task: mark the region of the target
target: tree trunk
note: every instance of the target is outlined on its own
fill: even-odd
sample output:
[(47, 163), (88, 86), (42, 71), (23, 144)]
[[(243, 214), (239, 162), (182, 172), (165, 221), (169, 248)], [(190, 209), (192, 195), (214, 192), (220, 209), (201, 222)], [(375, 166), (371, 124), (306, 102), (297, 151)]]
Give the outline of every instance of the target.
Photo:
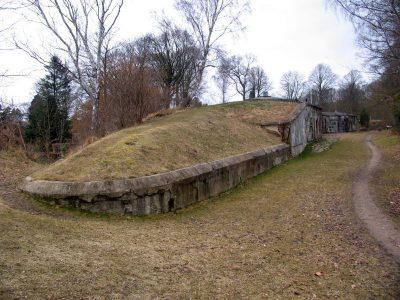
[(92, 132), (96, 135), (99, 133), (99, 111), (99, 104), (100, 92), (98, 92), (97, 95), (96, 99), (93, 99), (92, 111), (91, 128)]

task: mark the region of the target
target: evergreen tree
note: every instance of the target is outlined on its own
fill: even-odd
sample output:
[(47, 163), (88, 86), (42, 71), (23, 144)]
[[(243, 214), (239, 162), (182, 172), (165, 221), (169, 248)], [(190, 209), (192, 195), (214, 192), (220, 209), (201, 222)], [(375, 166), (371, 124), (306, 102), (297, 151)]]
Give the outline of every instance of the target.
[(370, 127), (369, 126), (370, 116), (366, 109), (364, 108), (363, 108), (360, 115), (360, 122), (361, 126), (365, 127), (366, 128)]
[(57, 56), (53, 56), (48, 66), (46, 66), (47, 74), (38, 82), (37, 89), (37, 94), (34, 98), (29, 109), (28, 121), (28, 125), (25, 131), (26, 138), (30, 141), (35, 142), (39, 142), (44, 149), (48, 152), (52, 143), (56, 142), (63, 143), (67, 138), (71, 137), (70, 128), (69, 112), (71, 104), (71, 80), (65, 67)]

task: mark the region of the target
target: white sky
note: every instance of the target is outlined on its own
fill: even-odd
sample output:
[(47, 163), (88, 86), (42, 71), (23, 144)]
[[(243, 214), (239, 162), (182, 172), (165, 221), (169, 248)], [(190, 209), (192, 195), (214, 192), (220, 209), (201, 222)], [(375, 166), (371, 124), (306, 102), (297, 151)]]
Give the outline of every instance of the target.
[[(355, 45), (355, 35), (352, 25), (327, 7), (324, 0), (252, 0), (252, 13), (243, 21), (247, 27), (246, 32), (233, 39), (228, 38), (223, 41), (224, 46), (228, 53), (235, 54), (253, 53), (272, 81), (274, 87), (273, 94), (278, 95), (280, 78), (286, 71), (298, 71), (307, 77), (314, 67), (319, 63), (329, 64), (336, 74), (343, 76), (352, 69), (362, 70), (362, 60)], [(125, 0), (125, 5), (117, 25), (118, 29), (115, 36), (115, 41), (130, 40), (156, 29), (155, 13), (160, 14), (164, 11), (167, 16), (179, 18), (173, 8), (173, 0)], [(30, 58), (25, 54), (18, 51), (3, 52), (0, 55), (0, 69), (7, 70), (11, 73), (30, 73), (29, 76), (16, 78), (11, 81), (0, 83), (0, 96), (16, 103), (30, 102), (34, 94), (34, 84), (43, 74), (43, 67)], [(17, 35), (26, 35), (35, 40), (45, 40), (45, 30), (21, 20), (15, 27)], [(220, 101), (215, 92), (208, 95), (206, 101), (210, 103), (216, 103)], [(236, 95), (232, 100), (241, 99)], [(7, 22), (14, 21), (8, 18)], [(12, 18), (17, 19), (18, 15)]]

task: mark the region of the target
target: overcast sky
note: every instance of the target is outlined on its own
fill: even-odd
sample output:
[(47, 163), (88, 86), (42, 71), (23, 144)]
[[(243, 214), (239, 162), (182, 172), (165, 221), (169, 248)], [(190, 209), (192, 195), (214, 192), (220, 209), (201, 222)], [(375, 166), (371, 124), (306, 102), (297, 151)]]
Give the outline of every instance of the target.
[[(334, 72), (340, 76), (344, 76), (352, 69), (362, 70), (362, 62), (355, 44), (355, 35), (352, 25), (327, 7), (324, 0), (252, 0), (252, 13), (243, 21), (248, 28), (239, 38), (225, 39), (223, 43), (226, 50), (232, 54), (242, 54), (253, 53), (272, 81), (274, 87), (273, 94), (278, 96), (280, 78), (286, 71), (298, 71), (307, 77), (315, 66), (319, 63), (324, 63), (330, 65)], [(125, 0), (125, 4), (117, 26), (114, 41), (130, 40), (143, 34), (156, 30), (157, 23), (154, 15), (164, 12), (168, 17), (179, 18), (173, 8), (173, 0)], [(35, 83), (43, 74), (43, 67), (24, 54), (17, 51), (6, 52), (2, 51), (0, 55), (0, 70), (5, 69), (12, 73), (30, 73), (25, 77), (19, 77), (11, 81), (1, 83), (0, 96), (8, 100), (12, 100), (17, 103), (30, 102), (34, 94)], [(45, 29), (40, 29), (34, 25), (28, 25), (23, 20), (14, 26), (17, 34), (21, 36), (26, 35), (37, 40), (45, 40)], [(213, 92), (206, 96), (206, 101), (210, 103), (216, 103), (220, 101), (217, 93)], [(232, 100), (240, 100), (239, 96), (234, 96)], [(16, 20), (19, 16), (12, 16)], [(14, 21), (9, 18), (7, 22)]]

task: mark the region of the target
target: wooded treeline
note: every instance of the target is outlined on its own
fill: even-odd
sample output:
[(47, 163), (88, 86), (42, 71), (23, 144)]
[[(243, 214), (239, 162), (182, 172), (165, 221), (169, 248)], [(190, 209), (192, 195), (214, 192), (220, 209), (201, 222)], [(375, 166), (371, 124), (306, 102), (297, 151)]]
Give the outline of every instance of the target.
[[(249, 11), (249, 2), (244, 0), (175, 0), (175, 7), (185, 21), (182, 27), (165, 17), (158, 19), (158, 31), (153, 34), (147, 34), (134, 40), (116, 44), (112, 44), (113, 30), (124, 4), (124, 0), (21, 0), (22, 5), (11, 8), (27, 10), (47, 29), (54, 39), (48, 46), (58, 50), (57, 54), (50, 57), (42, 56), (40, 49), (34, 49), (28, 41), (16, 41), (14, 45), (45, 65), (47, 74), (37, 83), (36, 94), (25, 116), (20, 109), (4, 104), (0, 107), (2, 138), (8, 140), (12, 131), (15, 135), (15, 141), (22, 144), (25, 140), (48, 152), (55, 143), (62, 144), (72, 140), (79, 144), (93, 136), (103, 136), (111, 132), (140, 123), (150, 114), (172, 108), (183, 108), (202, 105), (200, 100), (207, 87), (208, 71), (213, 70), (213, 79), (220, 92), (221, 103), (230, 100), (232, 90), (244, 100), (268, 95), (272, 88), (271, 80), (253, 55), (233, 55), (219, 45), (222, 37), (243, 30), (242, 16)], [(368, 1), (364, 0), (330, 0), (332, 4), (345, 14), (354, 24), (358, 34), (360, 47), (364, 50), (372, 71), (377, 75), (372, 83), (365, 84), (360, 72), (352, 70), (340, 80), (327, 64), (318, 64), (307, 78), (295, 71), (289, 71), (282, 76), (280, 83), (281, 97), (289, 99), (296, 99), (318, 105), (327, 111), (337, 110), (358, 115), (363, 111), (389, 124), (400, 124), (399, 17), (399, 2), (391, 0)]]
[[(46, 28), (52, 37), (47, 46), (56, 49), (62, 59), (71, 87), (74, 92), (68, 114), (73, 137), (80, 143), (90, 136), (102, 136), (110, 132), (140, 123), (149, 114), (168, 108), (181, 108), (201, 105), (200, 98), (205, 88), (205, 79), (208, 68), (217, 67), (221, 50), (220, 39), (227, 35), (240, 32), (244, 28), (241, 23), (241, 16), (249, 12), (249, 3), (245, 0), (175, 0), (175, 8), (186, 21), (183, 26), (179, 26), (170, 19), (164, 16), (158, 19), (158, 33), (149, 34), (131, 41), (118, 44), (112, 43), (114, 28), (124, 4), (124, 0), (21, 0), (21, 9)], [(15, 40), (15, 46), (46, 66), (50, 58), (43, 56), (43, 49), (35, 49), (28, 40)], [(32, 103), (29, 113), (32, 117), (29, 123), (41, 128), (43, 124), (50, 128), (50, 120), (38, 122), (34, 120), (32, 111), (44, 97), (38, 87), (38, 95)], [(41, 145), (55, 142), (54, 129), (36, 130), (41, 136)], [(42, 110), (45, 114), (52, 114), (56, 109), (52, 105), (51, 101), (47, 101)], [(47, 149), (47, 145), (42, 146)]]
[[(133, 41), (118, 44), (112, 43), (114, 28), (124, 4), (124, 0), (21, 0), (18, 9), (30, 16), (38, 24), (43, 25), (52, 37), (42, 49), (35, 48), (29, 40), (14, 40), (14, 46), (41, 63), (50, 71), (53, 67), (53, 59), (59, 60), (58, 65), (66, 71), (63, 75), (68, 81), (68, 105), (62, 107), (61, 94), (48, 91), (47, 84), (49, 74), (38, 83), (37, 92), (28, 111), (28, 125), (24, 136), (30, 141), (40, 144), (40, 148), (50, 151), (50, 145), (56, 142), (61, 144), (71, 134), (76, 141), (81, 143), (91, 136), (102, 136), (110, 132), (142, 122), (145, 117), (154, 112), (169, 108), (179, 108), (201, 105), (200, 98), (205, 86), (205, 78), (208, 68), (217, 66), (217, 57), (222, 50), (219, 42), (224, 36), (242, 31), (241, 16), (249, 12), (249, 3), (245, 0), (175, 0), (175, 8), (186, 21), (183, 26), (179, 26), (165, 16), (158, 20), (158, 33), (148, 34)], [(45, 55), (47, 48), (56, 49), (59, 58), (55, 55), (50, 59)]]
[(400, 1), (396, 0), (326, 0), (330, 5), (341, 13), (352, 22), (357, 34), (357, 41), (371, 73), (375, 75), (373, 81), (366, 85), (359, 71), (353, 70), (340, 80), (327, 65), (321, 64), (315, 67), (308, 80), (304, 80), (304, 76), (296, 72), (289, 72), (283, 75), (281, 82), (281, 88), (284, 97), (306, 100), (321, 107), (325, 110), (338, 110), (349, 113), (360, 115), (363, 110), (368, 112), (372, 118), (379, 119), (389, 125), (395, 125), (400, 130)]
[(387, 115), (389, 111), (392, 113), (392, 121), (400, 130), (400, 1), (396, 0), (378, 0), (374, 1), (364, 0), (330, 0), (329, 2), (349, 19), (353, 23), (357, 33), (359, 46), (363, 50), (366, 61), (370, 68), (371, 72), (376, 73), (376, 80), (367, 86), (366, 92), (369, 103), (369, 109), (371, 113), (383, 115)]

